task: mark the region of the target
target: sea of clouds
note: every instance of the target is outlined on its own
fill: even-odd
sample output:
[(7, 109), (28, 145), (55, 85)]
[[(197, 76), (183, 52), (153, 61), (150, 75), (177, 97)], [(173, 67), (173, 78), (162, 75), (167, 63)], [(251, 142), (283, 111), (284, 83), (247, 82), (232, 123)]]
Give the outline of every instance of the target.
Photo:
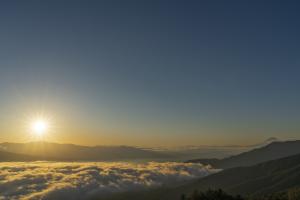
[(5, 163), (0, 163), (0, 200), (34, 200), (38, 199), (49, 200), (69, 199), (76, 200), (80, 200), (91, 199), (95, 197), (102, 197), (106, 195), (110, 195), (117, 192), (122, 192), (138, 190), (166, 185), (169, 186), (172, 184), (197, 178), (206, 176), (219, 170), (213, 169), (209, 166), (205, 166), (200, 164), (186, 163), (174, 163), (170, 162), (166, 163), (151, 162), (147, 163), (103, 162), (76, 162), (72, 163), (56, 162), (7, 162)]

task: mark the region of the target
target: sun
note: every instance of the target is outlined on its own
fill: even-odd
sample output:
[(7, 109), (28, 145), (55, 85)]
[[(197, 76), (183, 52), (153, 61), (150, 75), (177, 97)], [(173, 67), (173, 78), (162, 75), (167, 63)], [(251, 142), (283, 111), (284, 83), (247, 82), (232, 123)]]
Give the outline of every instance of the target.
[(39, 137), (42, 137), (47, 132), (49, 127), (49, 123), (46, 120), (42, 119), (37, 119), (33, 121), (31, 125), (31, 130), (33, 134)]
[(50, 140), (54, 138), (56, 128), (57, 128), (54, 123), (53, 117), (50, 115), (43, 112), (32, 114), (24, 117), (24, 128), (27, 132), (26, 136), (29, 141), (41, 141)]

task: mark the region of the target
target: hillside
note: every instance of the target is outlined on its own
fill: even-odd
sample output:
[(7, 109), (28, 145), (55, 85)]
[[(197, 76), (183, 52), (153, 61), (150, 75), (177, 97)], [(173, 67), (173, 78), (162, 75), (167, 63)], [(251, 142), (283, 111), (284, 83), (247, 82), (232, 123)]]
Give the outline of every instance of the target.
[(282, 158), (293, 155), (300, 154), (300, 141), (298, 140), (296, 141), (274, 142), (268, 145), (261, 148), (259, 148), (234, 156), (222, 159), (199, 159), (187, 161), (188, 162), (199, 162), (203, 164), (209, 164), (213, 166), (213, 167), (225, 169), (242, 166), (249, 166), (268, 161)]
[(28, 161), (39, 160), (39, 158), (34, 156), (32, 156), (21, 154), (13, 153), (4, 151), (0, 151), (0, 162), (4, 162), (17, 161)]
[(225, 170), (216, 174), (211, 175), (186, 184), (175, 188), (170, 188), (164, 187), (148, 191), (133, 193), (125, 193), (121, 195), (116, 195), (108, 200), (136, 200), (140, 199), (149, 200), (179, 200), (182, 194), (191, 194), (194, 190), (203, 191), (210, 189), (222, 189), (231, 194), (240, 194), (244, 196), (258, 196), (275, 193), (287, 190), (291, 188), (300, 186), (300, 154), (293, 156), (275, 160), (248, 167), (239, 167)]
[(271, 161), (259, 164), (254, 166), (248, 167), (241, 167), (224, 170), (225, 171), (204, 178), (180, 188), (184, 190), (192, 190), (196, 188), (200, 189), (217, 188), (221, 188), (227, 191), (235, 194), (252, 195), (265, 194), (272, 193), (288, 189), (296, 186), (300, 186), (300, 154), (293, 156), (289, 157)]

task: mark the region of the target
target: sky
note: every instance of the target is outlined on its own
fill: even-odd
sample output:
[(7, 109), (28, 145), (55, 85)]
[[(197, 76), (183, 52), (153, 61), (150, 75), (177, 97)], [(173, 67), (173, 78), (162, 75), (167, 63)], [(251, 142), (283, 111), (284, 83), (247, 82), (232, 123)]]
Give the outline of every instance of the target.
[(51, 121), (51, 127), (44, 139), (48, 141), (89, 145), (119, 145), (154, 146), (252, 144), (270, 137), (278, 137), (282, 139), (299, 139), (300, 101), (300, 61), (299, 57), (300, 47), (300, 4), (296, 1), (165, 1), (135, 1), (131, 0), (75, 1), (20, 1), (10, 0), (0, 2), (0, 142), (27, 142), (33, 139), (28, 130), (28, 121), (37, 116), (44, 116)]

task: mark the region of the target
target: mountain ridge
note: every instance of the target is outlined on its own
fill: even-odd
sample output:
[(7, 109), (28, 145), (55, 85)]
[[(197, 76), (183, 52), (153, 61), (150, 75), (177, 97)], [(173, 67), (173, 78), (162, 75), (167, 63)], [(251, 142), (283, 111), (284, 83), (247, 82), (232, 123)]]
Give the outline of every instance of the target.
[(225, 190), (234, 194), (253, 195), (258, 195), (271, 193), (285, 190), (296, 186), (300, 186), (300, 154), (282, 158), (261, 163), (252, 166), (231, 168), (223, 171), (198, 180), (195, 182), (188, 185), (184, 186), (184, 188), (196, 188), (201, 189), (220, 188)]
[(0, 162), (12, 162), (29, 161), (34, 161), (39, 160), (41, 159), (35, 156), (32, 156), (23, 154), (15, 153), (3, 151), (0, 150)]
[(222, 159), (201, 159), (189, 160), (186, 162), (198, 162), (204, 164), (209, 164), (213, 166), (213, 167), (225, 169), (241, 166), (249, 166), (264, 162), (271, 160), (278, 159), (289, 156), (299, 154), (300, 152), (300, 140), (296, 140), (292, 141), (279, 141), (273, 142), (267, 145), (260, 148), (256, 148), (249, 151)]
[(139, 159), (161, 159), (173, 157), (170, 155), (158, 152), (150, 151), (134, 147), (124, 146), (84, 146), (72, 144), (64, 144), (44, 142), (17, 143), (10, 143), (6, 142), (0, 144), (2, 152), (6, 152), (31, 156), (40, 160), (75, 161), (107, 161)]
[(205, 191), (209, 189), (221, 189), (233, 195), (241, 195), (245, 197), (257, 197), (261, 199), (260, 197), (280, 192), (286, 193), (290, 189), (300, 187), (300, 154), (257, 164), (252, 166), (231, 168), (232, 169), (226, 169), (222, 171), (196, 180), (174, 187), (161, 187), (149, 190), (137, 192), (128, 192), (117, 194), (110, 198), (98, 198), (102, 200), (141, 200), (139, 199), (148, 200), (179, 200), (183, 194), (188, 195), (193, 194), (194, 190)]

